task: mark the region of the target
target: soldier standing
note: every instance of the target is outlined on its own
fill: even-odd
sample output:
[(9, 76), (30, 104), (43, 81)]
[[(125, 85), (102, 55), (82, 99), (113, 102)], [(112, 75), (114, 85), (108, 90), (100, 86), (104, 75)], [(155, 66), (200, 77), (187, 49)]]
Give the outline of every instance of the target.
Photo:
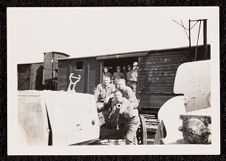
[(136, 95), (137, 85), (138, 71), (138, 66), (137, 68), (138, 64), (139, 63), (135, 62), (133, 64), (133, 69), (127, 73), (127, 86), (129, 86), (134, 92)]
[(123, 77), (126, 81), (127, 80), (126, 73), (127, 75), (126, 66), (123, 66), (122, 69)]
[(112, 76), (110, 72), (108, 71), (108, 67), (105, 66), (103, 69), (103, 77), (107, 76), (111, 78)]
[(128, 65), (127, 68), (128, 72), (127, 70), (126, 77), (126, 83), (128, 86), (128, 80), (129, 80), (131, 76), (131, 72), (132, 68), (131, 65)]
[(121, 67), (119, 66), (116, 67), (116, 72), (113, 73), (113, 82), (115, 83), (116, 80), (122, 78), (124, 78), (124, 75), (121, 71)]

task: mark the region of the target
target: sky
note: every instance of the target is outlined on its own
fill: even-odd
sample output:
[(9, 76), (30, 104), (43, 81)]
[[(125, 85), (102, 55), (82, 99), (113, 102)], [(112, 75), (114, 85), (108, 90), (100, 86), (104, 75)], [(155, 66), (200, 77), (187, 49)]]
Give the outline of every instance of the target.
[[(216, 16), (212, 11), (216, 11), (217, 7), (207, 8), (202, 7), (190, 8), (183, 8), (137, 7), (108, 7), (78, 8), (73, 7), (71, 8), (7, 8), (7, 48), (8, 54), (13, 54), (13, 58), (15, 58), (17, 63), (25, 63), (42, 62), (44, 58), (42, 53), (47, 52), (56, 51), (68, 54), (72, 57), (91, 56), (112, 54), (116, 53), (160, 49), (164, 49), (188, 46), (188, 39), (183, 28), (172, 20), (182, 23), (188, 28), (188, 19), (200, 19), (207, 18), (208, 30), (207, 34), (208, 43), (214, 41), (213, 36), (211, 32)], [(192, 30), (192, 44), (196, 45), (197, 41), (198, 23)], [(199, 44), (202, 44), (202, 26), (199, 40)]]

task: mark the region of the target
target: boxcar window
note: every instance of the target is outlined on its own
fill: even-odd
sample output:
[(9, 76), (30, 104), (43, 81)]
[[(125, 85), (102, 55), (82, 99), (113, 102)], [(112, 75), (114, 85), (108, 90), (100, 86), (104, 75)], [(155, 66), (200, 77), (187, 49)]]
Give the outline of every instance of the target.
[(76, 69), (81, 69), (79, 70), (83, 69), (83, 61), (77, 61), (76, 64)]

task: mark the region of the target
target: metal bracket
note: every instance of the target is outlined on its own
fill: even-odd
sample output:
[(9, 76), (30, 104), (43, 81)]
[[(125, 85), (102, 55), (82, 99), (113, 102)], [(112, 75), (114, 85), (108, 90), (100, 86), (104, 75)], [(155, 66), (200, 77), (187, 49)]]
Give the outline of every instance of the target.
[[(75, 73), (71, 73), (69, 77), (70, 82), (67, 90), (69, 92), (76, 92), (75, 89), (76, 85), (81, 79), (81, 75), (78, 75), (78, 77), (73, 76), (74, 74)], [(75, 79), (74, 83), (73, 80), (73, 79)]]

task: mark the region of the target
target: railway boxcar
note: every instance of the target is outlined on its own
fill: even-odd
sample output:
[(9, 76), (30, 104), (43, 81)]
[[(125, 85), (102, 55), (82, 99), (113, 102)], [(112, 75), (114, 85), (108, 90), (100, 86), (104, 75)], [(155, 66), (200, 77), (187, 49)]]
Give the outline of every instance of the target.
[(154, 50), (134, 52), (124, 53), (119, 53), (108, 55), (97, 56), (77, 58), (63, 58), (58, 60), (58, 67), (59, 65), (58, 74), (58, 79), (57, 90), (67, 90), (69, 83), (69, 77), (70, 73), (74, 73), (76, 75), (81, 75), (81, 79), (78, 83), (76, 87), (77, 92), (93, 94), (96, 86), (102, 81), (103, 69), (104, 65), (108, 67), (110, 72), (113, 73), (115, 70), (116, 66), (123, 66), (132, 65), (134, 61), (138, 62), (139, 69), (138, 72), (138, 88), (137, 95), (140, 99), (140, 103), (139, 107), (141, 113), (147, 113), (156, 114), (161, 105), (169, 99), (176, 95), (173, 92), (173, 87), (176, 71), (179, 65), (183, 63), (193, 61), (210, 59), (210, 45), (208, 45), (205, 51), (205, 46), (177, 48), (172, 49), (158, 50)]
[(173, 85), (177, 68), (180, 64), (193, 61), (210, 59), (210, 45), (205, 46), (199, 46), (178, 48), (159, 50), (152, 50), (123, 53), (118, 53), (107, 55), (102, 55), (87, 57), (71, 58), (66, 54), (58, 52), (49, 52), (44, 54), (44, 62), (27, 64), (18, 64), (18, 90), (42, 90), (46, 89), (53, 90), (67, 90), (69, 83), (69, 76), (72, 72), (75, 75), (81, 75), (81, 80), (77, 83), (76, 92), (93, 94), (96, 86), (102, 81), (103, 67), (107, 66), (112, 75), (117, 66), (123, 66), (132, 65), (134, 61), (138, 63), (139, 70), (138, 71), (137, 95), (140, 100), (140, 104), (139, 108), (141, 113), (147, 113), (156, 114), (161, 105), (169, 99), (176, 95), (173, 92)]
[(44, 54), (44, 62), (33, 63), (25, 64), (18, 64), (17, 68), (18, 72), (18, 90), (42, 90), (47, 89), (56, 90), (57, 84), (58, 63), (58, 59), (61, 58), (68, 57), (69, 55), (59, 52), (47, 52), (45, 53)]
[[(210, 59), (210, 45), (204, 46), (187, 47), (161, 50), (151, 50), (135, 52), (121, 53), (106, 55), (101, 55), (89, 57), (69, 58), (67, 54), (57, 53), (52, 52), (44, 54), (44, 63), (22, 64), (18, 65), (18, 89), (21, 90), (50, 90), (67, 91), (70, 82), (69, 78), (72, 72), (76, 76), (81, 75), (81, 80), (77, 83), (75, 88), (76, 92), (93, 94), (96, 87), (102, 81), (103, 73), (103, 67), (107, 66), (112, 75), (118, 65), (120, 67), (131, 65), (135, 62), (138, 62), (138, 70), (137, 95), (140, 101), (139, 106), (139, 111), (142, 124), (140, 126), (137, 134), (139, 143), (144, 144), (152, 144), (158, 124), (157, 113), (160, 107), (168, 100), (175, 96), (173, 89), (176, 72), (177, 69), (182, 63), (200, 60), (205, 60)], [(109, 133), (107, 130), (106, 136), (113, 137), (112, 129)], [(105, 134), (102, 129), (100, 136), (105, 136)]]
[(40, 63), (21, 64), (19, 64), (17, 69), (18, 71), (18, 90), (43, 90), (44, 88), (43, 83), (42, 85), (43, 71), (43, 62), (38, 62)]

